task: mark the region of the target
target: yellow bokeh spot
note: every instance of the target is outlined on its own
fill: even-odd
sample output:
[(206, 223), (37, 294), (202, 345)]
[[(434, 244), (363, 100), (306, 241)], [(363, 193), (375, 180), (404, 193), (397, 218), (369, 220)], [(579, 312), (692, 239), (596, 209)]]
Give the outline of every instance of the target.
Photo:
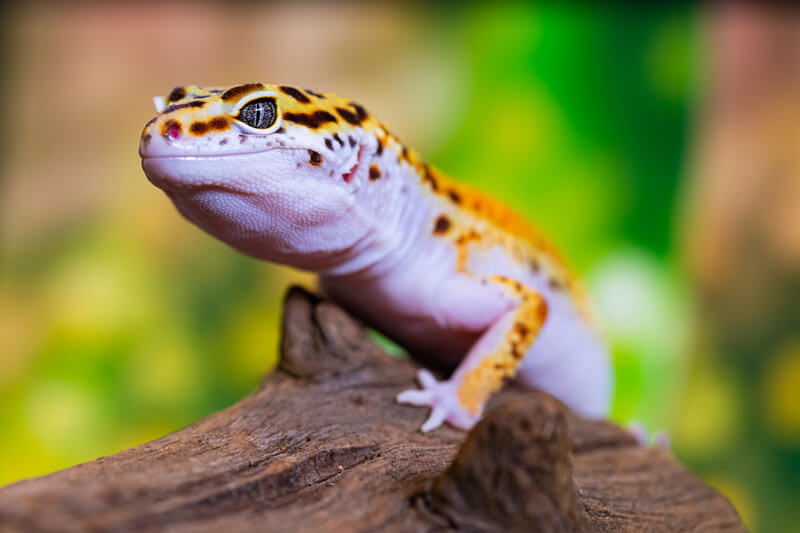
[(708, 366), (700, 366), (694, 373), (687, 385), (673, 434), (675, 446), (682, 456), (699, 459), (717, 456), (732, 446), (739, 434), (741, 427), (740, 413), (741, 407), (736, 384), (733, 379), (719, 368)]
[(777, 437), (800, 445), (800, 340), (795, 340), (778, 349), (767, 361), (761, 383), (764, 417), (767, 428)]
[(126, 375), (131, 387), (139, 397), (148, 402), (167, 405), (175, 403), (192, 396), (192, 392), (197, 386), (199, 370), (197, 361), (190, 354), (186, 344), (168, 336), (161, 336), (157, 340), (145, 344), (140, 351), (132, 356), (128, 366)]
[(60, 450), (53, 451), (53, 447), (46, 449), (42, 447), (39, 439), (28, 431), (24, 423), (19, 424), (15, 421), (6, 426), (9, 437), (2, 440), (2, 452), (0, 456), (0, 486), (34, 476), (46, 474), (71, 465), (75, 462), (64, 458)]
[(66, 458), (87, 452), (87, 443), (101, 441), (101, 434), (108, 425), (101, 408), (101, 400), (82, 385), (56, 380), (46, 380), (35, 384), (29, 391), (24, 403), (26, 424), (29, 431), (43, 449), (57, 456)]
[(739, 514), (745, 526), (748, 530), (752, 530), (754, 526), (756, 517), (756, 509), (751, 496), (746, 488), (738, 482), (723, 475), (707, 475), (704, 480), (708, 485), (716, 489), (731, 502)]
[(83, 251), (63, 261), (52, 273), (48, 283), (44, 288), (44, 301), (49, 322), (48, 328), (52, 335), (87, 342), (92, 342), (103, 336), (146, 321), (153, 310), (153, 301), (151, 291), (144, 280), (140, 268), (125, 257), (117, 257), (113, 249)]
[(545, 152), (544, 147), (551, 146), (563, 142), (563, 118), (556, 102), (540, 87), (535, 86), (524, 90), (510, 90), (494, 101), (494, 120), (498, 133), (486, 141), (494, 144), (494, 149), (501, 153), (515, 154), (524, 153), (536, 157)]

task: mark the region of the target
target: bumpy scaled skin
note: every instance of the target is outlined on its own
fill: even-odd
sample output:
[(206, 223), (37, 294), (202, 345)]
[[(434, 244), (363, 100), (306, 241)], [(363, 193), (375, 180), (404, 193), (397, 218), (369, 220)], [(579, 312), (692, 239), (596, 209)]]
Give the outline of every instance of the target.
[(607, 410), (611, 379), (606, 348), (591, 328), (582, 290), (554, 248), (532, 226), (498, 202), (469, 187), (454, 182), (419, 159), (365, 109), (347, 98), (290, 87), (255, 83), (227, 88), (177, 87), (168, 97), (155, 99), (159, 114), (146, 125), (139, 144), (143, 168), (150, 182), (163, 189), (186, 218), (232, 246), (252, 256), (317, 272), (324, 292), (346, 308), (435, 367), (455, 370), (448, 380), (439, 382), (427, 370), (419, 373), (421, 389), (401, 392), (398, 401), (432, 408), (422, 431), (432, 430), (445, 421), (465, 429), (477, 422), (487, 398), (512, 376), (525, 385), (550, 392), (584, 416), (600, 416)]

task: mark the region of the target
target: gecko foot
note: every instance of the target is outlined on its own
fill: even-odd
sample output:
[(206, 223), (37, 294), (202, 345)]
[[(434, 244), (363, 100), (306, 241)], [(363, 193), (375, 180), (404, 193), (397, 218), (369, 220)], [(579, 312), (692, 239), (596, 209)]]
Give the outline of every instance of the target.
[(440, 426), (444, 421), (455, 427), (466, 430), (470, 429), (480, 418), (480, 414), (471, 414), (464, 410), (459, 403), (456, 391), (456, 385), (448, 381), (438, 381), (428, 370), (420, 369), (417, 376), (422, 389), (412, 389), (399, 393), (396, 399), (400, 403), (431, 407), (431, 412), (428, 418), (421, 428), (422, 432), (426, 433)]
[(650, 434), (642, 423), (638, 421), (633, 421), (628, 424), (627, 429), (636, 439), (639, 445), (644, 447), (651, 445), (666, 451), (670, 451), (670, 438), (668, 433), (663, 430), (658, 430)]

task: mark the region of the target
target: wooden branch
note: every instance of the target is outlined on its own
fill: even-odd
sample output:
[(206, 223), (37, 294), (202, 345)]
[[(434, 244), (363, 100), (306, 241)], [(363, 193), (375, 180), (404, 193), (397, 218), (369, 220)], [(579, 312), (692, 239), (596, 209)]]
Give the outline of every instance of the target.
[(255, 392), (229, 408), (153, 442), (42, 477), (22, 481), (0, 489), (0, 531), (268, 531), (272, 532), (439, 531), (745, 531), (730, 503), (676, 463), (665, 450), (637, 446), (634, 437), (612, 423), (579, 419), (545, 393), (511, 390), (497, 396), (484, 418), (469, 435), (446, 426), (427, 435), (419, 432), (427, 410), (398, 404), (393, 399), (398, 392), (414, 385), (416, 367), (411, 360), (390, 357), (373, 343), (364, 329), (338, 307), (294, 287), (285, 300), (281, 364)]

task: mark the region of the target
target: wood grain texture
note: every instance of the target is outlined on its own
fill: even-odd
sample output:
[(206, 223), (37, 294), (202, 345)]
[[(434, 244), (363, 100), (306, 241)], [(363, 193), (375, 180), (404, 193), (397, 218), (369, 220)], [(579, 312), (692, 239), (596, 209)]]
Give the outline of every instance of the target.
[(353, 532), (501, 531), (745, 531), (729, 502), (684, 469), (664, 450), (639, 447), (631, 434), (608, 422), (578, 419), (555, 399), (541, 392), (508, 390), (493, 400), (483, 420), (468, 434), (446, 427), (426, 435), (418, 432), (427, 410), (396, 404), (395, 394), (413, 385), (416, 367), (411, 360), (390, 357), (374, 344), (362, 326), (335, 305), (295, 288), (287, 294), (283, 321), (282, 362), (258, 390), (231, 407), (160, 439), (98, 460), (0, 488), (0, 531), (259, 531), (282, 532), (314, 531)]

